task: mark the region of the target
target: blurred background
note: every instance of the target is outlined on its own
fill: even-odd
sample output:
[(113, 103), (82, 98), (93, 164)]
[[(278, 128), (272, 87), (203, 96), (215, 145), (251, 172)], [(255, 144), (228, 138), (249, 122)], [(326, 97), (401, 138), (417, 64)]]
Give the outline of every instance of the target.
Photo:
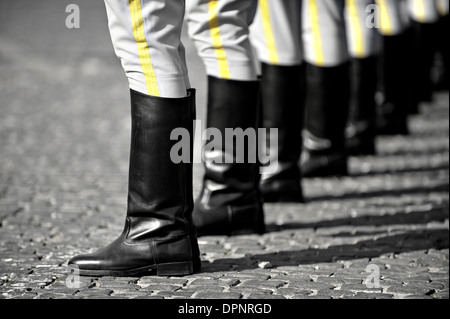
[[(109, 174), (127, 174), (127, 149), (129, 124), (129, 97), (128, 84), (119, 61), (114, 54), (109, 34), (103, 0), (45, 0), (41, 1), (17, 0), (19, 1), (0, 1), (0, 94), (1, 100), (0, 133), (2, 152), (1, 168), (1, 173), (40, 174), (102, 174), (107, 170)], [(188, 48), (191, 73), (191, 78), (194, 87), (200, 88), (199, 111), (201, 116), (203, 101), (202, 90), (204, 79), (203, 67), (189, 41), (185, 41)], [(80, 8), (80, 29), (67, 29), (65, 22), (67, 17), (66, 6), (75, 2)]]

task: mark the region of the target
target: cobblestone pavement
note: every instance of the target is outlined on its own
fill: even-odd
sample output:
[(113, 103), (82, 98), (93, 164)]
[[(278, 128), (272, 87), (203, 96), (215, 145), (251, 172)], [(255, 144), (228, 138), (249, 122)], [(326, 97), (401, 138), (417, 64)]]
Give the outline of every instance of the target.
[[(411, 117), (411, 136), (380, 138), (378, 142), (379, 156), (351, 158), (351, 177), (339, 179), (308, 179), (303, 182), (309, 203), (302, 205), (266, 205), (266, 217), (269, 231), (265, 236), (207, 237), (200, 239), (204, 271), (188, 277), (96, 278), (84, 277), (72, 283), (66, 268), (67, 260), (76, 254), (92, 251), (114, 240), (122, 230), (125, 215), (130, 121), (127, 84), (120, 65), (112, 52), (102, 1), (34, 1), (17, 0), (0, 2), (0, 154), (0, 298), (40, 299), (55, 298), (142, 298), (156, 299), (191, 298), (249, 299), (366, 298), (426, 298), (449, 299), (449, 94), (437, 94), (433, 104), (422, 105), (421, 115)], [(205, 95), (204, 71), (191, 43), (186, 40), (193, 84), (199, 89), (199, 112), (203, 119)], [(81, 29), (69, 30), (65, 28), (65, 6), (71, 2), (79, 4), (81, 9)], [(378, 271), (380, 275), (379, 288), (369, 288), (364, 282)], [(199, 164), (195, 168), (195, 194), (199, 192), (202, 169)]]

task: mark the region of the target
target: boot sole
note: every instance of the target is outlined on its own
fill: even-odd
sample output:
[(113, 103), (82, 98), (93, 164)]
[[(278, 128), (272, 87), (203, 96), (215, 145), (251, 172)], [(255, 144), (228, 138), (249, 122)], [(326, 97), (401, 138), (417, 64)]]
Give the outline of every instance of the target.
[(77, 272), (80, 276), (101, 277), (105, 276), (116, 277), (130, 277), (150, 275), (156, 272), (156, 276), (183, 276), (190, 275), (194, 273), (194, 262), (180, 262), (178, 263), (168, 263), (155, 265), (133, 269), (125, 270), (89, 270), (81, 269), (71, 266), (68, 267), (68, 268)]

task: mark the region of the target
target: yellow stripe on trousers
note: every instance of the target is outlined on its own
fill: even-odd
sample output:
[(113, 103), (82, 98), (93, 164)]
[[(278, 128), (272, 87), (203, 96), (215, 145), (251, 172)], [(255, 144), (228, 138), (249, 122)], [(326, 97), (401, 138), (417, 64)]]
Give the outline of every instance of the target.
[[(266, 44), (269, 52), (269, 59), (272, 64), (279, 64), (279, 58), (277, 50), (276, 43), (273, 31), (269, 4), (267, 0), (260, 0), (260, 6), (262, 15), (263, 27), (265, 35)], [(275, 1), (281, 1), (277, 0)]]
[(319, 16), (319, 12), (316, 0), (309, 0), (309, 12), (311, 24), (314, 40), (314, 46), (313, 44), (315, 55), (315, 61), (318, 66), (324, 66), (324, 55), (322, 42), (320, 25)]
[[(413, 9), (415, 17), (421, 22), (424, 22), (426, 13), (425, 5), (423, 2), (423, 0), (414, 0), (414, 7)], [(435, 1), (433, 0), (426, 0), (429, 1)]]
[(389, 13), (388, 4), (387, 6), (386, 0), (377, 0), (376, 2), (380, 8), (381, 18), (381, 33), (388, 36), (393, 34), (392, 22)]
[(231, 77), (226, 54), (223, 44), (220, 32), (220, 27), (218, 15), (218, 0), (209, 0), (209, 22), (210, 32), (212, 40), (212, 44), (215, 51), (219, 67), (220, 76), (225, 79), (230, 79)]
[(156, 78), (151, 59), (149, 51), (149, 46), (145, 37), (144, 26), (142, 14), (141, 1), (139, 0), (129, 0), (129, 5), (131, 17), (133, 33), (134, 37), (136, 41), (138, 50), (138, 54), (145, 78), (148, 94), (154, 96), (160, 96)]
[(363, 31), (362, 31), (360, 18), (358, 12), (358, 8), (356, 2), (358, 0), (347, 0), (346, 4), (349, 16), (351, 31), (353, 35), (353, 39), (354, 49), (356, 53), (357, 57), (361, 58), (365, 56)]

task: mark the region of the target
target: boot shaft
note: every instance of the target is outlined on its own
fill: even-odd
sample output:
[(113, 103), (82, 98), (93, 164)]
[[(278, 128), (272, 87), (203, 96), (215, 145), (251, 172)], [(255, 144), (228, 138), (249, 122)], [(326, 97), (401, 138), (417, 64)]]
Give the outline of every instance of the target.
[[(178, 141), (171, 140), (171, 135), (174, 129), (183, 129), (192, 132), (191, 96), (185, 98), (175, 99), (158, 98), (144, 95), (131, 90), (132, 120), (131, 148), (130, 157), (128, 206), (127, 216), (132, 224), (130, 228), (134, 231), (141, 232), (141, 236), (155, 237), (160, 235), (164, 236), (175, 232), (187, 233), (189, 229), (186, 219), (191, 207), (192, 195), (192, 169), (189, 163), (174, 163), (171, 157), (172, 149)], [(145, 231), (137, 225), (146, 224)], [(188, 145), (191, 153), (192, 153), (192, 145)]]
[[(248, 82), (227, 80), (208, 77), (208, 102), (207, 127), (216, 129), (221, 134), (222, 146), (215, 149), (205, 149), (204, 154), (208, 162), (205, 165), (205, 172), (202, 191), (195, 204), (193, 218), (198, 230), (199, 235), (225, 235), (229, 236), (254, 233), (264, 233), (265, 229), (262, 201), (258, 187), (260, 177), (258, 159), (255, 153), (254, 161), (250, 161), (246, 154), (237, 154), (235, 144), (232, 152), (229, 143), (234, 145), (235, 141), (227, 137), (227, 130), (239, 129), (243, 132), (250, 130), (250, 134), (256, 134), (257, 125), (259, 121), (259, 108), (260, 86), (259, 81)], [(251, 145), (246, 136), (243, 150), (245, 153), (249, 150), (257, 152), (257, 137), (252, 143), (256, 145)], [(238, 162), (238, 157), (244, 157), (243, 162)], [(223, 161), (225, 159), (232, 160), (228, 163)]]
[(375, 97), (377, 90), (378, 77), (377, 68), (378, 59), (375, 57), (367, 57), (369, 58), (357, 59), (353, 59), (352, 61), (350, 77), (351, 81), (350, 112), (350, 118), (352, 122), (362, 121), (367, 122), (375, 121), (376, 115), (376, 101)]
[[(259, 170), (257, 141), (254, 141), (255, 145), (252, 145), (250, 140), (245, 137), (243, 150), (245, 154), (237, 154), (237, 145), (236, 140), (230, 138), (230, 130), (238, 129), (244, 131), (250, 130), (250, 134), (255, 133), (257, 139), (257, 125), (259, 121), (259, 91), (260, 87), (259, 82), (254, 81), (250, 82), (236, 81), (226, 80), (209, 77), (208, 96), (207, 123), (207, 127), (215, 129), (221, 133), (222, 141), (222, 149), (213, 151), (205, 150), (205, 155), (209, 162), (205, 166), (206, 170), (205, 175), (205, 183), (212, 182), (227, 185), (228, 192), (237, 192), (250, 191), (254, 190), (254, 186), (259, 177)], [(251, 157), (257, 161), (250, 161)], [(249, 154), (249, 152), (255, 152), (255, 154)], [(228, 164), (226, 161), (233, 162)], [(233, 148), (233, 152), (229, 151)]]
[[(277, 157), (280, 162), (298, 162), (301, 152), (301, 136), (303, 127), (305, 110), (304, 105), (305, 89), (304, 66), (287, 66), (289, 67), (270, 65), (263, 63), (262, 66), (261, 89), (261, 98), (262, 110), (261, 115), (263, 128), (269, 129), (274, 128), (278, 128), (278, 144)], [(267, 133), (267, 145), (270, 145), (270, 135)]]
[[(271, 65), (262, 63), (261, 90), (262, 127), (267, 130), (277, 128), (277, 136), (271, 136), (271, 131), (267, 131), (266, 140), (260, 142), (269, 157), (271, 163), (277, 163), (277, 171), (264, 170), (261, 176), (260, 189), (265, 202), (279, 202), (300, 203), (304, 202), (303, 192), (301, 184), (300, 160), (302, 148), (302, 134), (304, 119), (304, 102), (305, 88), (304, 65), (290, 66)], [(278, 144), (273, 144), (276, 138)]]
[[(345, 131), (348, 117), (350, 98), (350, 64), (347, 63), (336, 67), (319, 67), (309, 64), (306, 67), (306, 110), (305, 129), (313, 139), (307, 139), (313, 143), (317, 144), (317, 148), (327, 148), (331, 151), (343, 149), (345, 144)], [(323, 140), (323, 143), (315, 143), (314, 140)]]

